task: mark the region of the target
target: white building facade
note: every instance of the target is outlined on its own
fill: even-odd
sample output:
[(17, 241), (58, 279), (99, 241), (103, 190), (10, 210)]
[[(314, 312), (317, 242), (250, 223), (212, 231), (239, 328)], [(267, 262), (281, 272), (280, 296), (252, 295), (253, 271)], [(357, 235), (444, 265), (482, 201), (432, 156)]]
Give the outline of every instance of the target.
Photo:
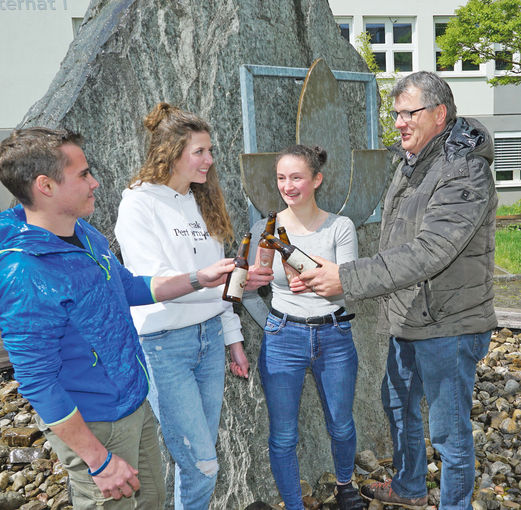
[(401, 75), (422, 70), (435, 71), (449, 83), (454, 94), (459, 115), (476, 117), (486, 126), (495, 140), (495, 157), (494, 170), (500, 203), (511, 204), (521, 198), (521, 86), (509, 86), (491, 87), (486, 80), (505, 71), (496, 68), (494, 60), (478, 66), (468, 62), (459, 62), (449, 69), (441, 69), (436, 62), (436, 56), (439, 50), (434, 39), (444, 32), (446, 24), (458, 7), (464, 4), (466, 0), (403, 0), (397, 3), (386, 0), (367, 0), (363, 2), (355, 2), (351, 0), (329, 0), (330, 7), (344, 36), (356, 47), (356, 36), (366, 31), (370, 33), (373, 52), (380, 69), (387, 73)]
[[(346, 38), (356, 47), (356, 36), (365, 31), (371, 32), (374, 53), (381, 69), (399, 74), (421, 70), (438, 71), (449, 83), (454, 93), (459, 114), (478, 118), (494, 136), (496, 149), (494, 169), (501, 203), (513, 203), (521, 197), (521, 86), (490, 87), (486, 80), (502, 70), (496, 70), (494, 61), (478, 66), (459, 62), (450, 70), (437, 69), (435, 37), (443, 31), (445, 25), (455, 11), (465, 0), (438, 0), (434, 2), (423, 0), (403, 0), (397, 3), (386, 0), (367, 0), (361, 3), (350, 0), (329, 0), (330, 7)], [(30, 107), (45, 94), (62, 61), (89, 4), (89, 0), (0, 0), (0, 47), (4, 49), (0, 55), (0, 140), (5, 137), (21, 120)], [(8, 206), (10, 198), (0, 183), (0, 211)]]
[[(0, 0), (0, 47), (4, 51), (0, 51), (0, 140), (8, 136), (11, 130), (19, 124), (30, 107), (45, 94), (60, 65), (89, 5), (89, 0)], [(10, 195), (0, 183), (0, 210), (6, 209), (10, 201)]]

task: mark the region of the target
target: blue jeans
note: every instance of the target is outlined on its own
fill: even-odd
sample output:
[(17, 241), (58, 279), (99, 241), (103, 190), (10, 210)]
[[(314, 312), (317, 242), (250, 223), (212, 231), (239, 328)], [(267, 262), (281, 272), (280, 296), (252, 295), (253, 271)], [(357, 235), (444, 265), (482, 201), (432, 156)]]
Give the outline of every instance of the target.
[(225, 359), (222, 326), (220, 317), (215, 317), (202, 323), (175, 330), (163, 331), (142, 336), (141, 340), (151, 378), (151, 390), (148, 398), (160, 422), (165, 442), (176, 464), (175, 510), (207, 510), (216, 482), (218, 467), (215, 446), (217, 438), (224, 387), (224, 365)]
[(287, 510), (303, 510), (296, 446), (298, 442), (298, 422), (299, 406), (306, 369), (311, 367), (322, 403), (328, 432), (331, 437), (331, 448), (338, 482), (348, 482), (352, 476), (356, 446), (356, 433), (352, 413), (352, 409), (358, 362), (349, 321), (337, 323), (334, 317), (334, 323), (316, 326), (286, 321), (286, 316), (281, 319), (269, 314), (265, 327), (259, 362), (260, 375), (267, 403), (270, 421), (269, 450), (272, 473)]
[(382, 403), (389, 419), (394, 450), (393, 462), (397, 472), (392, 481), (392, 488), (400, 497), (411, 498), (423, 497), (426, 493), (426, 479), (427, 467), (423, 427), (420, 406), (421, 397), (425, 394), (429, 409), (429, 424), (431, 444), (440, 454), (442, 461), (440, 510), (472, 510), (471, 499), (474, 483), (474, 448), (470, 416), (477, 361), (487, 354), (491, 332), (484, 333), (410, 341), (391, 337), (386, 372), (382, 385)]

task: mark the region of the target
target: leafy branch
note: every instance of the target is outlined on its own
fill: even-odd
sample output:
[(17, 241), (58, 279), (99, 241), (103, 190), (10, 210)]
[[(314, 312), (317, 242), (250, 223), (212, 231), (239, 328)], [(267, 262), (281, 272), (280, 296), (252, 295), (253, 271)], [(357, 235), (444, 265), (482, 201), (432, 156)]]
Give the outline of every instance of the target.
[(394, 101), (390, 94), (393, 86), (397, 78), (395, 74), (390, 76), (384, 77), (384, 73), (380, 70), (376, 61), (371, 47), (370, 36), (369, 32), (363, 32), (356, 37), (356, 49), (365, 61), (370, 71), (374, 73), (378, 84), (381, 98), (380, 113), (380, 124), (382, 128), (382, 141), (385, 146), (390, 146), (399, 140), (399, 135), (395, 128), (391, 113), (394, 107)]
[[(521, 84), (521, 0), (469, 0), (467, 4), (455, 10), (456, 16), (449, 21), (444, 35), (438, 37), (436, 41), (442, 52), (437, 62), (442, 66), (452, 66), (460, 59), (477, 64), (495, 60), (498, 67), (504, 71), (504, 75), (495, 77), (489, 80), (490, 85)], [(500, 49), (496, 51), (498, 44)]]

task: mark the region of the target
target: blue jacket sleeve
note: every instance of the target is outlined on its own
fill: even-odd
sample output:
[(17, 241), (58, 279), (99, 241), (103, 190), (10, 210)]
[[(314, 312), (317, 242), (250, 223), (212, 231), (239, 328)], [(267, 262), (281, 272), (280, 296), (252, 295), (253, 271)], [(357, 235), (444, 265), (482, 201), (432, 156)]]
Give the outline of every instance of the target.
[(116, 267), (124, 289), (127, 300), (130, 306), (145, 305), (155, 303), (154, 297), (152, 293), (151, 284), (152, 277), (148, 276), (134, 276), (130, 271), (120, 264), (114, 256), (116, 263)]
[(20, 384), (20, 391), (47, 424), (55, 424), (71, 415), (76, 409), (76, 405), (58, 381), (58, 375), (61, 368), (60, 339), (64, 334), (68, 320), (66, 303), (62, 302), (59, 290), (46, 282), (43, 275), (38, 272), (26, 271), (15, 263), (3, 266), (0, 275), (2, 282), (0, 292), (3, 309), (0, 319), (0, 326), (3, 342), (15, 370), (15, 378)]

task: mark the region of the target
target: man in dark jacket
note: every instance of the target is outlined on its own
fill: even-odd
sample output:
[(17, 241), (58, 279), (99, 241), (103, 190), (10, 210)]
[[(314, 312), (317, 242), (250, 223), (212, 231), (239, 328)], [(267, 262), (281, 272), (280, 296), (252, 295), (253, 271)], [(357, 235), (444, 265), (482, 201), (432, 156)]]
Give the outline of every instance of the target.
[(427, 465), (419, 400), (425, 395), (429, 406), (429, 425), (432, 444), (442, 457), (441, 496), (440, 509), (471, 509), (471, 498), (474, 484), (474, 452), (470, 415), (476, 364), (487, 352), (492, 329), (497, 326), (493, 305), (494, 238), (497, 197), (490, 167), (493, 157), (493, 144), (487, 130), (474, 119), (457, 118), (453, 96), (448, 84), (434, 73), (418, 72), (403, 78), (393, 87), (395, 127), (400, 131), (401, 142), (392, 148), (394, 162), (397, 167), (384, 203), (379, 252), (371, 258), (363, 258), (340, 266), (321, 260), (324, 267), (301, 274), (301, 279), (318, 294), (328, 296), (343, 293), (347, 301), (382, 296), (378, 331), (391, 336), (386, 371), (382, 386), (382, 401), (389, 420), (394, 450), (393, 462), (397, 472), (391, 481), (364, 486), (361, 494), (366, 498), (409, 508), (427, 505), (426, 482)]
[(94, 191), (99, 185), (90, 172), (78, 137), (65, 130), (31, 128), (15, 131), (0, 144), (0, 180), (22, 204), (0, 214), (0, 330), (23, 394), (38, 412), (38, 423), (69, 473), (75, 510), (132, 509), (162, 510), (164, 505), (164, 485), (157, 439), (157, 425), (147, 401), (148, 379), (144, 357), (130, 313), (130, 306), (172, 299), (200, 288), (219, 285), (234, 266), (230, 258), (193, 273), (168, 277), (135, 277), (118, 262), (104, 236), (82, 219), (94, 211)]

